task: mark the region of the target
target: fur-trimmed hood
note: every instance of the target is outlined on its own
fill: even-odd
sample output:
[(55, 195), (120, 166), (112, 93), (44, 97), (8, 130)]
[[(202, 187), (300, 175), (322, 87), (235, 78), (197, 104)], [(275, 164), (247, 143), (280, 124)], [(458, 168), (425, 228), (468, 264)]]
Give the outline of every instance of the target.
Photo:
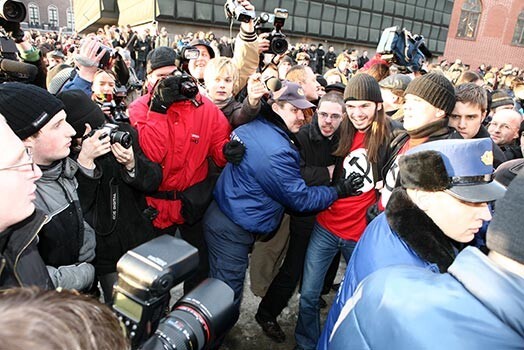
[(405, 189), (401, 188), (397, 188), (393, 191), (385, 211), (387, 219), (390, 226), (399, 236), (407, 244), (416, 252), (419, 257), (429, 262), (437, 264), (438, 268), (442, 273), (446, 271), (453, 261), (458, 252), (452, 242), (432, 220), (420, 209), (411, 201)]

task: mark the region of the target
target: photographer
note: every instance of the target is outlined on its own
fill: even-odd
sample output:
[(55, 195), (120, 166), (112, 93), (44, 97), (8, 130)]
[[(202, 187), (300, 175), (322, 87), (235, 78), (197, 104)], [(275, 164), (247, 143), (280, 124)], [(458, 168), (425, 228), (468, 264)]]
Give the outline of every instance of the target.
[(125, 112), (126, 108), (125, 104), (123, 101), (126, 89), (123, 87), (124, 96), (120, 96), (118, 100), (115, 95), (115, 89), (117, 85), (117, 79), (114, 73), (110, 70), (106, 70), (98, 69), (93, 78), (92, 91), (92, 100), (96, 102), (101, 108), (107, 119), (112, 122), (127, 122), (128, 118)]
[[(118, 123), (118, 131), (123, 144), (114, 141), (106, 128), (91, 132), (104, 126), (110, 119), (102, 113), (101, 109), (80, 90), (70, 90), (56, 96), (64, 103), (68, 121), (76, 131), (73, 141), (73, 156), (90, 168), (96, 167), (102, 173), (95, 190), (81, 173), (77, 175), (79, 196), (87, 220), (96, 231), (96, 257), (93, 263), (104, 293), (104, 299), (107, 303), (111, 300), (112, 288), (117, 279), (116, 264), (119, 258), (126, 252), (147, 241), (153, 237), (152, 218), (148, 216), (145, 194), (155, 191), (161, 182), (162, 176), (160, 166), (146, 158), (139, 145), (137, 132), (128, 123)], [(126, 148), (125, 132), (130, 137), (131, 147)]]

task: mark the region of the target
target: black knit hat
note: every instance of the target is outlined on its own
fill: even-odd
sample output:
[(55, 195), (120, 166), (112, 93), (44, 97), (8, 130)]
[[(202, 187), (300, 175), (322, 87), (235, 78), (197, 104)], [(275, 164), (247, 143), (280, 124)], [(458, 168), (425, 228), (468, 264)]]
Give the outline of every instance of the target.
[(455, 91), (452, 84), (443, 74), (432, 72), (415, 78), (408, 86), (405, 91), (405, 95), (410, 94), (415, 95), (425, 100), (433, 106), (442, 110), (448, 115), (452, 113), (456, 102)]
[(147, 56), (146, 61), (147, 62), (146, 67), (146, 71), (148, 75), (154, 70), (162, 67), (169, 66), (175, 66), (176, 57), (176, 53), (173, 49), (166, 46), (161, 46), (151, 51)]
[(486, 244), (489, 249), (516, 261), (524, 265), (524, 216), (521, 214), (524, 213), (524, 172), (521, 171), (510, 184), (504, 197), (496, 202), (496, 211), (492, 221), (488, 227)]
[(504, 91), (500, 90), (494, 90), (491, 96), (491, 104), (490, 109), (494, 109), (498, 107), (509, 105), (507, 106), (514, 106), (514, 103), (512, 99), (509, 94)]
[(352, 100), (367, 101), (379, 102), (383, 102), (381, 94), (380, 88), (377, 81), (371, 76), (367, 74), (363, 73), (359, 73), (353, 77), (349, 80), (344, 92), (344, 101)]
[(104, 124), (105, 120), (105, 116), (100, 107), (94, 102), (91, 99), (86, 93), (80, 90), (68, 90), (70, 91), (62, 92), (56, 96), (65, 104), (65, 111), (67, 115), (66, 120), (76, 131), (75, 138), (82, 137), (84, 134), (86, 129), (85, 124), (88, 123), (93, 130)]
[(58, 99), (47, 91), (41, 88), (31, 84), (24, 84), (16, 82), (0, 84), (0, 112), (5, 118), (8, 124), (16, 135), (23, 140), (35, 134), (43, 127), (59, 112), (64, 109), (63, 103)]

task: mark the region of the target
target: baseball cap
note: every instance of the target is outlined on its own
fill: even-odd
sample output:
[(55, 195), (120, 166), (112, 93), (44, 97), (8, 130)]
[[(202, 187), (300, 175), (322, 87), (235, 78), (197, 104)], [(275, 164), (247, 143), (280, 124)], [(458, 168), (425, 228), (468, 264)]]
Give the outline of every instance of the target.
[(492, 141), (488, 138), (481, 139), (459, 140), (441, 140), (424, 143), (408, 151), (399, 161), (401, 185), (405, 188), (411, 188), (429, 191), (444, 191), (457, 198), (464, 201), (474, 203), (488, 202), (503, 198), (505, 191), (505, 187), (493, 179), (493, 158)]
[(272, 93), (272, 101), (278, 101), (287, 102), (300, 109), (305, 109), (310, 108), (315, 106), (307, 100), (304, 92), (302, 88), (299, 84), (287, 81), (282, 82), (282, 88)]

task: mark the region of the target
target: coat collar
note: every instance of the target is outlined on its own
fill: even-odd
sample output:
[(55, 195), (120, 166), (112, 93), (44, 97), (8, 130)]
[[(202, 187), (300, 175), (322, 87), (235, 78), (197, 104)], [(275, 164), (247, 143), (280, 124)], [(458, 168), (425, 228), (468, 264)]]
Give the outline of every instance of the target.
[(401, 188), (396, 188), (392, 194), (385, 210), (388, 223), (392, 229), (394, 231), (415, 251), (420, 258), (431, 263), (435, 263), (441, 272), (445, 272), (452, 263), (456, 255), (456, 250), (453, 246), (451, 241), (429, 217), (411, 201), (405, 189)]

